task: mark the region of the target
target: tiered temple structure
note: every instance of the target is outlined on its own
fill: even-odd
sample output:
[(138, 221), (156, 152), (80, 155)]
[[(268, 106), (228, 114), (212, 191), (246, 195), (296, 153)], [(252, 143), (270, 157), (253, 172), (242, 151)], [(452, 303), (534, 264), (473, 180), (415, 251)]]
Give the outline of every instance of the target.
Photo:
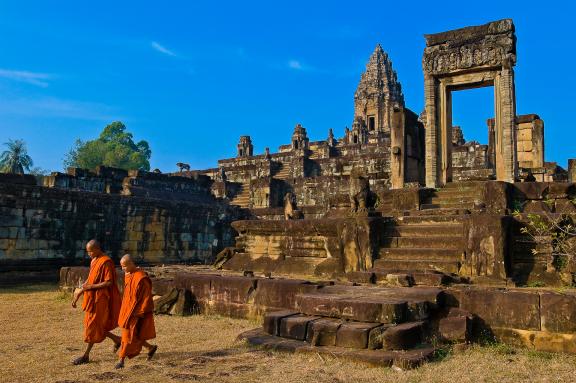
[[(275, 349), (333, 352), (382, 365), (414, 366), (433, 355), (433, 347), (417, 347), (433, 339), (466, 343), (480, 334), (542, 350), (576, 352), (576, 295), (571, 291), (521, 289), (525, 286), (576, 287), (576, 260), (575, 233), (559, 248), (559, 230), (569, 234), (576, 217), (576, 160), (569, 160), (568, 171), (544, 160), (544, 122), (535, 114), (517, 116), (514, 83), (516, 40), (514, 24), (508, 19), (427, 36), (423, 59), (425, 110), (418, 116), (406, 107), (401, 87), (389, 57), (379, 44), (372, 54), (355, 92), (352, 122), (339, 139), (331, 129), (323, 141), (310, 141), (306, 127), (296, 124), (289, 143), (273, 153), (254, 154), (250, 136), (241, 136), (234, 158), (219, 160), (218, 168), (163, 174), (100, 168), (93, 171), (74, 169), (47, 177), (40, 183), (32, 176), (0, 175), (0, 270), (42, 269), (56, 265), (71, 265), (85, 261), (82, 249), (88, 239), (98, 238), (116, 260), (127, 250), (145, 264), (216, 262), (217, 269), (154, 270), (154, 288), (167, 312), (176, 312), (193, 303), (198, 311), (264, 319), (264, 328), (245, 335), (250, 342)], [(462, 129), (451, 122), (451, 92), (481, 86), (494, 86), (495, 116), (488, 121), (489, 143), (466, 142)], [(64, 267), (61, 274), (61, 285), (70, 287), (86, 276), (86, 268)]]

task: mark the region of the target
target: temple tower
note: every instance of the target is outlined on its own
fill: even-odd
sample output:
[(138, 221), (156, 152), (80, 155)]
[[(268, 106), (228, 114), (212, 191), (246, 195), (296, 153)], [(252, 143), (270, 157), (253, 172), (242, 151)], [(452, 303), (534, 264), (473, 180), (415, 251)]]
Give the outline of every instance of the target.
[(308, 150), (309, 140), (307, 136), (306, 129), (300, 124), (296, 124), (292, 137), (292, 149), (295, 151), (304, 151)]
[(398, 81), (396, 72), (393, 70), (391, 60), (378, 43), (366, 66), (366, 70), (362, 75), (354, 97), (355, 105), (355, 110), (354, 121), (360, 121), (365, 125), (369, 135), (381, 135), (381, 133), (390, 133), (392, 122), (392, 118), (395, 104), (404, 107), (404, 100), (400, 84)]
[(250, 136), (241, 136), (239, 142), (237, 146), (237, 157), (251, 157), (253, 154), (253, 147)]

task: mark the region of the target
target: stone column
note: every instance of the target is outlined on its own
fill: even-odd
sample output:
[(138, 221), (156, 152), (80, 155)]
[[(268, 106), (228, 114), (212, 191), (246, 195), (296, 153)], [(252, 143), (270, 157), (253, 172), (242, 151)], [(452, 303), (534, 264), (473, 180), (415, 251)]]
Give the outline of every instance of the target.
[(445, 84), (441, 82), (439, 87), (440, 97), (440, 119), (439, 123), (440, 127), (440, 136), (437, 140), (439, 149), (438, 152), (440, 156), (440, 165), (438, 171), (437, 186), (443, 186), (452, 180), (452, 157), (452, 112), (451, 91), (447, 88)]
[(514, 182), (517, 171), (516, 151), (515, 106), (514, 79), (514, 73), (512, 68), (503, 68), (500, 73), (496, 76), (495, 83), (496, 119), (495, 117), (496, 133), (496, 176), (498, 181)]
[(540, 168), (544, 167), (544, 122), (540, 119), (535, 119), (532, 123), (532, 168)]
[(426, 115), (425, 138), (425, 145), (426, 187), (433, 188), (437, 187), (438, 181), (438, 141), (438, 127), (436, 113), (436, 81), (434, 77), (430, 76), (425, 76), (425, 105)]
[(568, 159), (568, 181), (571, 182), (576, 183), (576, 159)]
[(404, 187), (405, 160), (406, 158), (405, 139), (404, 109), (399, 105), (395, 105), (393, 111), (391, 129), (391, 157), (390, 161), (391, 175), (391, 185), (392, 189), (400, 189)]

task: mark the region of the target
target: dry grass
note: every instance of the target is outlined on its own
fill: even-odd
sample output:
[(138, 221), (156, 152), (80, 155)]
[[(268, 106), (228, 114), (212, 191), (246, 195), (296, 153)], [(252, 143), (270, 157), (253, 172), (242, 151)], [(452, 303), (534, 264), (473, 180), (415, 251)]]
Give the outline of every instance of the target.
[(91, 364), (76, 367), (70, 365), (71, 359), (80, 354), (84, 346), (81, 340), (82, 312), (71, 308), (69, 296), (59, 293), (54, 286), (34, 286), (27, 288), (0, 290), (0, 382), (118, 382), (188, 382), (192, 381), (219, 382), (456, 382), (573, 382), (576, 375), (576, 357), (514, 350), (504, 346), (474, 347), (462, 353), (448, 355), (441, 361), (429, 364), (417, 370), (400, 372), (382, 368), (371, 368), (341, 360), (313, 355), (294, 355), (250, 349), (234, 340), (239, 333), (257, 326), (249, 321), (217, 317), (198, 316), (182, 318), (162, 316), (156, 318), (159, 350), (155, 360), (148, 362), (141, 356), (127, 362), (127, 368), (119, 371), (112, 369), (116, 359), (112, 352), (112, 343), (108, 341), (94, 347)]

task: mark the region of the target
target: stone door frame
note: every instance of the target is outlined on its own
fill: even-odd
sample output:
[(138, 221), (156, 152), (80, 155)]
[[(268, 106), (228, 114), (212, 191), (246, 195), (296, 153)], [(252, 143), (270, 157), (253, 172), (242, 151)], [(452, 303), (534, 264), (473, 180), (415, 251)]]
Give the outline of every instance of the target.
[(443, 186), (452, 181), (452, 131), (452, 91), (459, 91), (482, 87), (493, 86), (494, 90), (495, 130), (495, 164), (497, 180), (509, 182), (514, 182), (517, 172), (516, 149), (514, 75), (512, 68), (499, 68), (474, 72), (453, 74), (442, 76), (427, 75), (425, 79), (426, 113), (426, 186), (435, 188)]

